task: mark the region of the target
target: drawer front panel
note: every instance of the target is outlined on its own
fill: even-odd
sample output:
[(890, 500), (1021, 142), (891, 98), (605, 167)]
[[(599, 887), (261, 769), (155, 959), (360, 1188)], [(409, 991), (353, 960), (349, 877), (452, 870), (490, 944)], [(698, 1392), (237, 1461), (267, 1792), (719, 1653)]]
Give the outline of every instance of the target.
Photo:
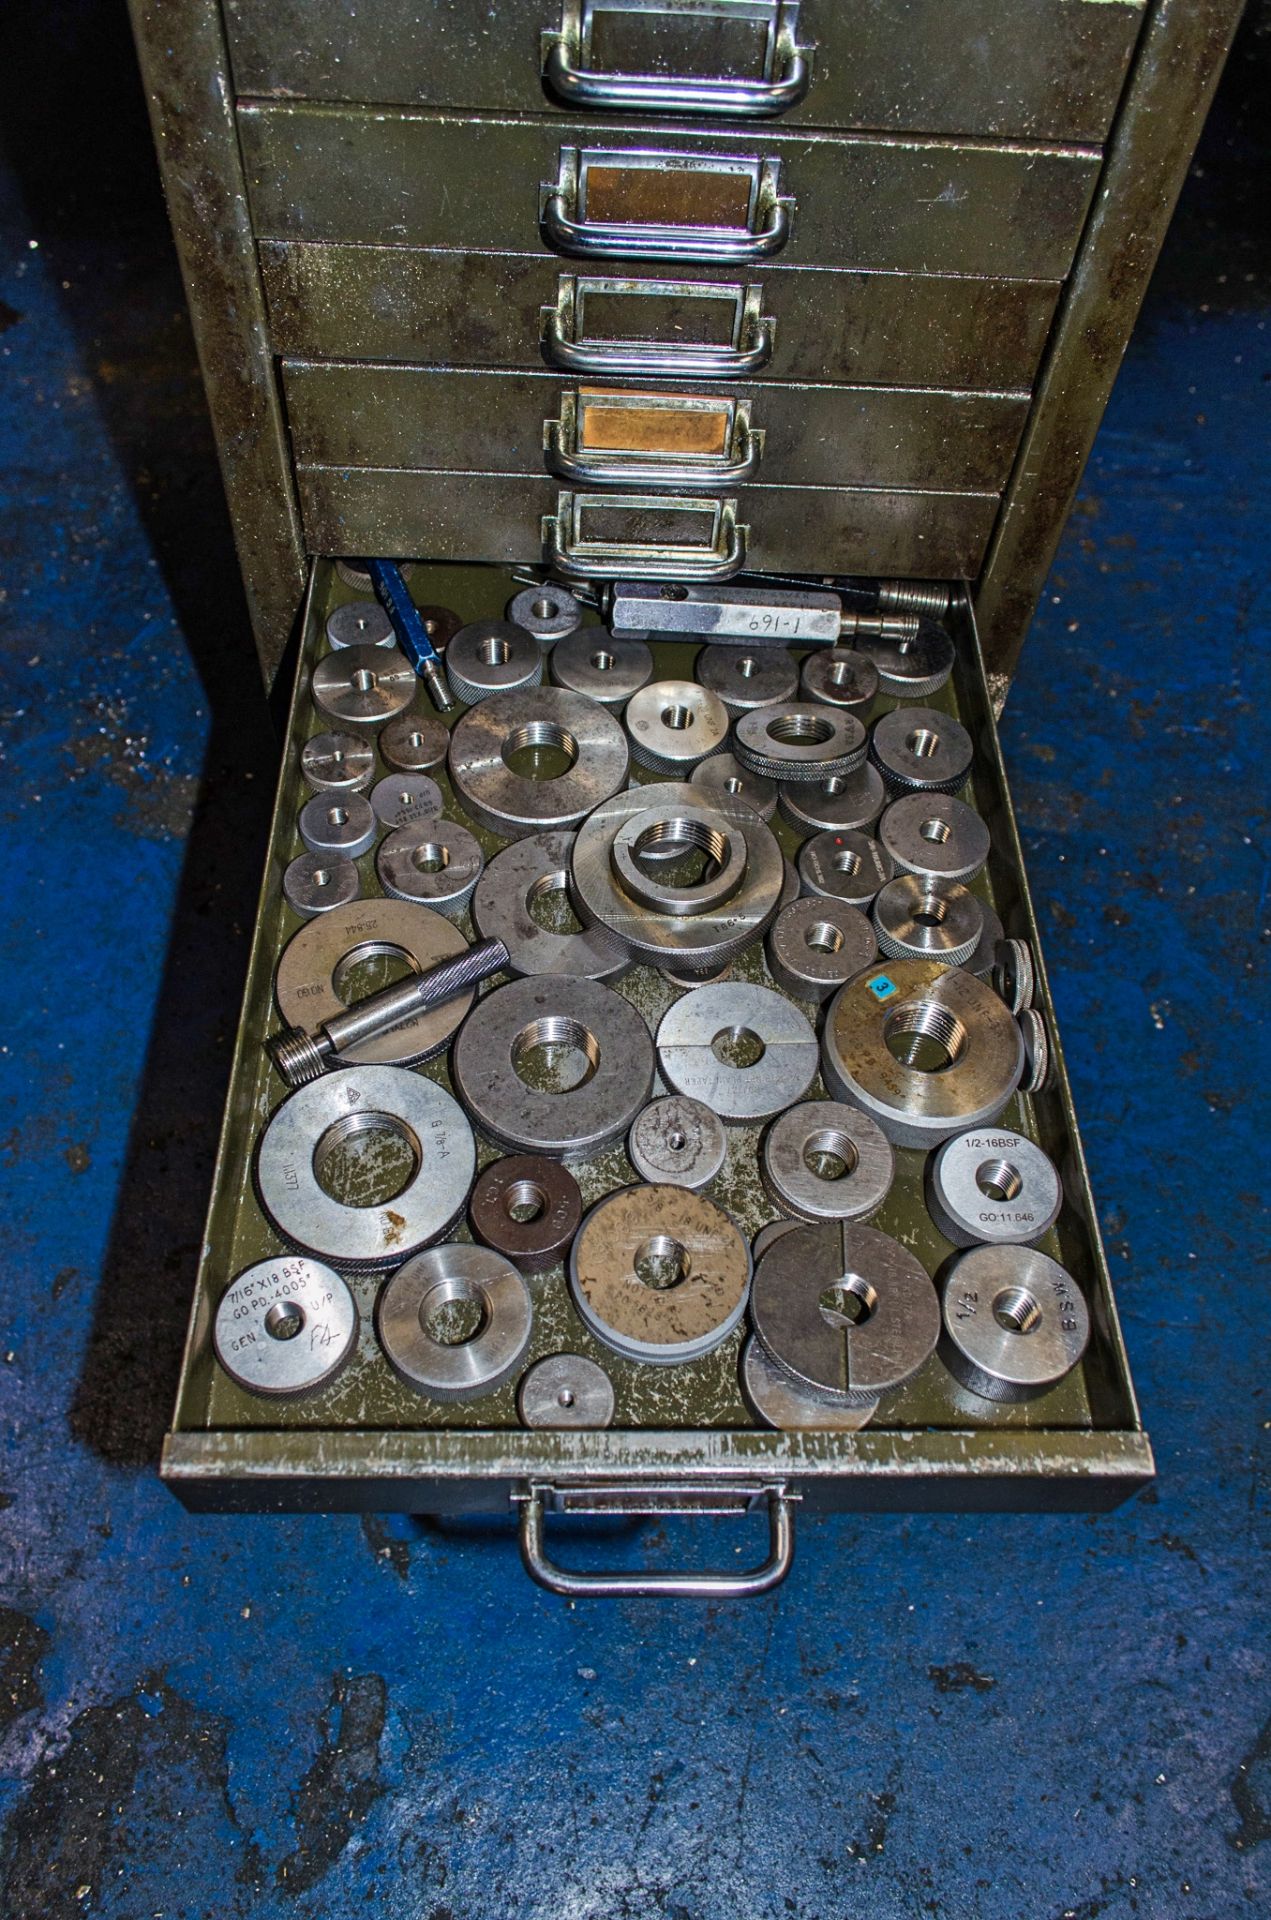
[[(1098, 141), (1109, 126), (1144, 9), (1138, 0), (886, 0), (801, 0), (795, 17), (797, 42), (811, 48), (809, 85), (803, 98), (780, 114), (780, 121), (811, 126)], [(345, 0), (226, 0), (236, 86), (244, 94), (532, 113), (562, 110), (543, 78), (543, 31), (563, 24), (557, 0), (506, 0), (496, 8), (475, 7), (470, 0), (378, 0), (374, 8), (354, 8)], [(596, 7), (579, 63), (605, 73), (650, 72), (671, 78), (715, 73), (755, 81), (782, 73), (763, 21), (720, 21), (725, 8), (676, 7), (673, 0), (664, 10), (641, 13)]]
[(1031, 386), (1059, 293), (1057, 283), (864, 273), (827, 273), (765, 264), (757, 278), (723, 279), (705, 267), (637, 277), (575, 273), (541, 257), (267, 241), (259, 246), (274, 345), (284, 355), (305, 358), (449, 363), (477, 367), (538, 366), (545, 319), (566, 310), (557, 327), (599, 374), (615, 349), (650, 349), (667, 357), (659, 372), (674, 378), (676, 351), (740, 352), (759, 329), (747, 326), (748, 311), (771, 320), (771, 350), (757, 378), (985, 389)]
[(702, 167), (720, 188), (743, 170), (753, 176), (750, 231), (731, 229), (733, 247), (760, 246), (789, 217), (791, 230), (779, 258), (794, 265), (1057, 280), (1069, 269), (1098, 171), (1098, 156), (1088, 151), (809, 136), (799, 139), (750, 128), (742, 138), (658, 133), (656, 163), (649, 159), (647, 130), (400, 114), (376, 115), (338, 108), (248, 105), (239, 115), (254, 229), (261, 238), (535, 253), (548, 252), (540, 224), (564, 175), (600, 175), (602, 206), (567, 189), (557, 196), (582, 227), (603, 217), (607, 233), (622, 226), (633, 171), (654, 172), (661, 185), (676, 246), (705, 250), (705, 232), (691, 216), (677, 221), (675, 177), (685, 163)]
[[(551, 480), (496, 474), (417, 472), (299, 465), (297, 480), (307, 544), (312, 553), (349, 554), (372, 551), (446, 559), (523, 564), (541, 557), (544, 517), (556, 514), (561, 489)], [(902, 574), (917, 577), (967, 577), (977, 572), (996, 515), (998, 495), (769, 487), (758, 485), (740, 492), (737, 518), (750, 529), (745, 563), (754, 570)], [(695, 548), (700, 536), (669, 506), (664, 513), (623, 530), (629, 538), (675, 538)]]
[(544, 469), (544, 424), (571, 412), (577, 419), (564, 444), (620, 463), (625, 456), (724, 462), (734, 442), (731, 417), (739, 407), (763, 437), (759, 482), (786, 486), (936, 488), (953, 492), (993, 490), (1005, 483), (1029, 406), (1027, 394), (973, 394), (918, 390), (701, 384), (685, 390), (663, 389), (650, 406), (639, 397), (653, 390), (631, 383), (582, 384), (545, 373), (503, 374), (359, 364), (342, 366), (284, 363), (283, 377), (296, 460), (305, 465), (455, 469), (539, 475)]

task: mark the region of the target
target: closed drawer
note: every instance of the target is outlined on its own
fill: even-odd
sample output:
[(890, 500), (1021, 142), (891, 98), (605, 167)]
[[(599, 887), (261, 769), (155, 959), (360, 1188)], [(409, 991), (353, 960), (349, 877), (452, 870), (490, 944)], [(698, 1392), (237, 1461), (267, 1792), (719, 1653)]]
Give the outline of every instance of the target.
[(586, 385), (546, 373), (495, 373), (359, 364), (333, 365), (286, 362), (282, 371), (295, 455), (300, 464), (494, 471), (536, 476), (546, 467), (579, 484), (626, 484), (629, 471), (650, 485), (724, 487), (752, 480), (787, 486), (992, 490), (1004, 484), (1027, 414), (1030, 396), (877, 388), (702, 383), (689, 389), (652, 389), (629, 382)]
[[(565, 516), (564, 546), (585, 548), (611, 576), (623, 567), (614, 557), (618, 548), (673, 546), (682, 557), (673, 572), (684, 580), (709, 571), (731, 551), (728, 528), (719, 524), (718, 501), (651, 499), (632, 509), (618, 495), (568, 496), (550, 479), (491, 474), (430, 472), (299, 465), (296, 474), (307, 548), (314, 553), (341, 555), (370, 552), (521, 564), (545, 551), (554, 531), (543, 523)], [(753, 485), (739, 492), (731, 518), (747, 529), (743, 554), (733, 546), (734, 559), (755, 570), (903, 574), (919, 577), (969, 577), (977, 573), (998, 508), (997, 493), (940, 493)]]
[[(798, 6), (690, 3), (561, 6), (552, 0), (511, 0), (491, 9), (466, 0), (378, 0), (370, 9), (342, 0), (225, 0), (236, 87), (244, 94), (540, 113), (599, 87), (612, 97), (622, 74), (651, 73), (666, 82), (721, 75), (742, 83), (731, 99), (699, 95), (696, 109), (670, 90), (649, 90), (650, 110), (702, 112), (702, 103), (733, 119), (742, 111), (777, 112), (784, 121), (813, 126), (1098, 141), (1110, 123), (1143, 12), (1143, 0), (857, 0), (802, 0)], [(806, 47), (807, 89), (790, 86), (793, 47)], [(543, 66), (563, 25), (566, 29), (552, 72), (579, 73), (554, 87)]]
[(639, 127), (495, 120), (315, 107), (247, 105), (238, 116), (254, 227), (261, 238), (535, 253), (603, 244), (604, 258), (709, 258), (729, 266), (775, 256), (792, 265), (1056, 280), (1067, 274), (1098, 173), (1099, 155), (1084, 150), (826, 136), (711, 136), (658, 130), (656, 151)]
[(306, 358), (450, 363), (473, 367), (569, 366), (589, 375), (641, 371), (656, 377), (739, 377), (991, 390), (1031, 386), (1057, 301), (1058, 283), (798, 269), (767, 262), (758, 277), (719, 278), (717, 270), (692, 266), (639, 276), (571, 271), (544, 257), (264, 240), (259, 247), (275, 348), (284, 355)]

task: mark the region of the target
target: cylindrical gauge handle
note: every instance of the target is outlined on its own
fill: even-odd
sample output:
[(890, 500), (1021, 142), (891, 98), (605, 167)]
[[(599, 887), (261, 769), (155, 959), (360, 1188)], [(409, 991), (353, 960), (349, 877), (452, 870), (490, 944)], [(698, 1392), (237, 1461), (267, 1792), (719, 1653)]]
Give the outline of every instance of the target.
[(379, 1036), (409, 1019), (461, 994), (508, 965), (508, 949), (500, 940), (485, 940), (417, 975), (412, 975), (365, 998), (323, 1024), (322, 1030), (335, 1054), (344, 1054), (359, 1044)]
[(363, 562), (377, 596), (390, 618), (399, 647), (414, 670), (424, 682), (435, 706), (443, 713), (455, 705), (441, 661), (407, 587), (401, 568), (395, 561), (367, 557)]

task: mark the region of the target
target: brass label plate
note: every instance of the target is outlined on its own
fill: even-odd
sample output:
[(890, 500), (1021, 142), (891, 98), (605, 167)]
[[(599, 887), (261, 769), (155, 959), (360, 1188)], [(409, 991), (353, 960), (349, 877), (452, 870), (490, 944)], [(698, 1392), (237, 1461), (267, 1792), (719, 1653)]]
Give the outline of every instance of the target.
[(583, 392), (580, 396), (578, 443), (580, 449), (656, 454), (725, 457), (730, 443), (731, 404), (725, 400), (715, 404), (690, 397), (683, 403), (658, 395), (611, 395)]
[(593, 163), (588, 166), (586, 178), (586, 217), (590, 223), (654, 225), (748, 230), (752, 182), (743, 172), (690, 168), (628, 167)]

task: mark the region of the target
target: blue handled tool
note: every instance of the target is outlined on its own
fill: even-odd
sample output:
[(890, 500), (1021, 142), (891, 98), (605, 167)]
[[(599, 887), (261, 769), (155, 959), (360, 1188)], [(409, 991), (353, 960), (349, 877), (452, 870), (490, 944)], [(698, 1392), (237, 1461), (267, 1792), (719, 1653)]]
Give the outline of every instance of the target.
[(456, 704), (441, 661), (409, 592), (399, 565), (391, 560), (367, 558), (362, 561), (378, 598), (391, 620), (399, 648), (423, 681), (436, 708), (443, 713)]

